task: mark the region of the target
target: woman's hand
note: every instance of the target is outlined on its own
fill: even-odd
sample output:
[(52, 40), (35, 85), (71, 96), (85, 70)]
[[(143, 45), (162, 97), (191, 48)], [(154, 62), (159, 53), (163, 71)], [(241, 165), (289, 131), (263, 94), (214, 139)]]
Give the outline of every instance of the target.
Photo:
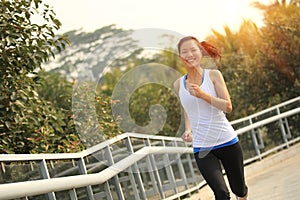
[(188, 90), (191, 95), (196, 97), (201, 98), (205, 95), (204, 91), (199, 87), (199, 85), (191, 83), (189, 83), (188, 88)]
[(192, 142), (192, 138), (193, 140), (192, 136), (192, 132), (190, 131), (185, 131), (182, 136), (182, 139), (186, 142)]

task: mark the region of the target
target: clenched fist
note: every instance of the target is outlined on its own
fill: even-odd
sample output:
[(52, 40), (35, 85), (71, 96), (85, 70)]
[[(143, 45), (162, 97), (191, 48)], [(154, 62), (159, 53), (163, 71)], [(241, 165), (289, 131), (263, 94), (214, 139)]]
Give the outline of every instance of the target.
[(192, 136), (192, 132), (190, 131), (185, 131), (182, 136), (182, 139), (186, 142), (192, 142), (192, 138), (193, 140)]

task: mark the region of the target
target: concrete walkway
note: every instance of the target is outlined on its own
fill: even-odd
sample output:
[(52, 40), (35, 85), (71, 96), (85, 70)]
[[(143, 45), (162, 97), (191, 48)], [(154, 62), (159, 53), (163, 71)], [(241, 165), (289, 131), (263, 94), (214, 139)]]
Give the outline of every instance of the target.
[[(246, 179), (247, 184), (249, 188), (249, 196), (251, 200), (300, 200), (300, 144), (296, 144), (291, 147), (273, 155), (265, 158), (261, 161), (256, 162), (250, 165), (245, 167)], [(187, 200), (215, 200), (212, 192), (208, 186), (206, 186), (197, 193), (186, 199)], [(231, 194), (232, 200), (235, 199), (233, 194)]]

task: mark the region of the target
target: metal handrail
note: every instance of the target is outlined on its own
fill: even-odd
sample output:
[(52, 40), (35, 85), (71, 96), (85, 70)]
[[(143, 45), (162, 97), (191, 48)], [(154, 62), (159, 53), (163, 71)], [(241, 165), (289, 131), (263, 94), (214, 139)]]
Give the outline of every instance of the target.
[(275, 116), (270, 117), (261, 121), (251, 124), (245, 127), (239, 129), (235, 131), (238, 135), (259, 127), (273, 122), (283, 118), (285, 118), (298, 113), (300, 112), (300, 107), (289, 111), (287, 111), (283, 113), (279, 114)]
[(93, 154), (98, 151), (107, 147), (108, 146), (118, 142), (124, 139), (129, 137), (143, 139), (153, 139), (171, 141), (181, 141), (182, 143), (182, 139), (180, 138), (164, 136), (152, 135), (148, 135), (137, 133), (124, 133), (122, 134), (110, 139), (103, 142), (90, 148), (77, 153), (64, 153), (46, 154), (48, 153), (42, 154), (0, 154), (0, 162), (15, 161), (27, 161), (48, 160), (59, 160), (74, 159), (78, 159)]
[(90, 185), (102, 184), (119, 173), (126, 169), (146, 156), (152, 154), (166, 154), (189, 153), (193, 153), (192, 148), (186, 147), (156, 147), (144, 147), (115, 164), (109, 167), (98, 173), (94, 174), (81, 175), (66, 177), (47, 179), (21, 182), (5, 184), (0, 185), (0, 192), (1, 196), (0, 199), (7, 199), (18, 198), (26, 196), (32, 196), (51, 192), (56, 191), (61, 191), (70, 189), (75, 188), (84, 187)]
[(251, 119), (259, 116), (274, 110), (278, 108), (280, 108), (284, 106), (288, 105), (297, 101), (300, 101), (300, 96), (296, 97), (292, 99), (286, 101), (277, 105), (271, 107), (263, 110), (259, 112), (253, 114), (246, 117), (240, 118), (241, 119), (234, 120), (230, 122), (232, 125), (240, 123), (244, 121), (249, 121)]

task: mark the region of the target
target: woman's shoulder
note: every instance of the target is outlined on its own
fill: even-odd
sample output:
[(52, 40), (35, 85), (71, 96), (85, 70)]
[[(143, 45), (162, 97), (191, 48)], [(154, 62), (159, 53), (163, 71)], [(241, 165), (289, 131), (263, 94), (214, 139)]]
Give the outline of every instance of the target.
[(223, 79), (223, 76), (221, 71), (217, 69), (210, 69), (209, 72), (209, 76), (210, 80), (214, 83), (220, 83), (220, 80), (222, 83)]
[(210, 75), (220, 75), (221, 73), (222, 72), (218, 69), (206, 69), (209, 71)]
[(223, 79), (223, 76), (220, 70), (216, 69), (211, 69), (210, 68), (209, 73), (210, 78), (213, 82), (218, 81)]

